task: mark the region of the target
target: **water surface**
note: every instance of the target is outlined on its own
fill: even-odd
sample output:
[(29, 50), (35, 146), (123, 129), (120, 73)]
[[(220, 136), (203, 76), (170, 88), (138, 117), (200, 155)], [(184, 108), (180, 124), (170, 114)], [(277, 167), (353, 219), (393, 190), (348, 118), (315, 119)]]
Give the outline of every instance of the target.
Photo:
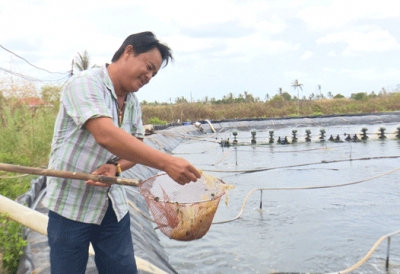
[[(250, 146), (250, 130), (238, 132), (239, 147), (221, 147), (218, 143), (223, 138), (233, 140), (231, 128), (222, 132), (189, 139), (174, 150), (173, 154), (186, 158), (198, 167), (236, 187), (228, 192), (229, 202), (227, 207), (223, 197), (213, 222), (233, 219), (238, 215), (247, 194), (254, 188), (288, 188), (283, 190), (264, 190), (262, 194), (262, 208), (260, 209), (261, 191), (256, 191), (250, 196), (239, 219), (223, 224), (213, 224), (207, 234), (199, 240), (183, 242), (168, 239), (164, 234), (159, 235), (171, 263), (179, 273), (247, 273), (302, 272), (327, 273), (345, 269), (360, 260), (380, 237), (400, 229), (400, 172), (382, 175), (400, 167), (400, 158), (387, 158), (400, 155), (400, 143), (392, 134), (384, 141), (378, 139), (377, 131), (381, 125), (369, 126), (370, 138), (367, 142), (319, 142), (319, 127), (311, 127), (313, 138), (311, 143), (304, 142), (305, 128), (297, 127), (299, 140), (297, 144), (281, 145), (268, 143), (268, 129), (257, 129), (257, 145)], [(400, 234), (391, 238), (390, 271), (386, 272), (385, 265), (387, 242), (382, 243), (367, 262), (352, 273), (400, 273)], [(327, 139), (331, 135), (344, 139), (346, 134), (359, 133), (363, 125), (340, 125), (325, 127)], [(291, 138), (292, 127), (275, 129), (275, 141), (279, 136)], [(384, 124), (387, 133), (395, 131), (397, 124)], [(290, 188), (321, 187), (348, 184), (336, 187), (294, 190)], [(350, 184), (362, 180), (366, 182)], [(257, 171), (266, 168), (270, 170)]]

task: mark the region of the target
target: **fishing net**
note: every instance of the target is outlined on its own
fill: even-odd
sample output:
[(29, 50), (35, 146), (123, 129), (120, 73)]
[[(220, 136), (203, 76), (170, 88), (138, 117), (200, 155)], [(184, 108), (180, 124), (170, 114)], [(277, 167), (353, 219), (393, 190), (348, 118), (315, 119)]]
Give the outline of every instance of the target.
[(202, 237), (208, 232), (222, 195), (225, 193), (225, 185), (222, 181), (212, 177), (202, 176), (197, 182), (181, 185), (172, 180), (167, 174), (162, 174), (154, 176), (143, 182), (139, 186), (139, 191), (144, 197), (152, 215), (159, 229), (169, 238), (181, 241), (188, 241), (198, 239)]

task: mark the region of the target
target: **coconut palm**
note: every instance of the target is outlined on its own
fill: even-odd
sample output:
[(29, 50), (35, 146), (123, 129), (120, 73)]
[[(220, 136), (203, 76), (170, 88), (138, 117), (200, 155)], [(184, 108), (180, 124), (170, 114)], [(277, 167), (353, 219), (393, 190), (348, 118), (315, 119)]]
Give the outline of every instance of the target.
[(299, 89), (303, 90), (302, 89), (303, 84), (299, 83), (298, 80), (299, 79), (295, 79), (292, 84), (291, 86), (293, 87), (296, 92), (297, 89), (298, 97), (297, 95), (298, 99), (297, 97), (298, 101), (298, 116), (299, 114)]
[[(75, 67), (79, 70), (81, 71), (89, 69), (90, 65), (90, 57), (88, 52), (86, 51), (88, 50), (84, 50), (84, 51), (82, 54), (78, 52), (78, 55), (75, 59)], [(95, 65), (91, 66), (93, 67), (97, 66)]]
[(319, 91), (319, 95), (320, 99), (323, 99), (323, 96), (321, 90), (321, 85), (319, 84), (318, 83), (317, 87)]

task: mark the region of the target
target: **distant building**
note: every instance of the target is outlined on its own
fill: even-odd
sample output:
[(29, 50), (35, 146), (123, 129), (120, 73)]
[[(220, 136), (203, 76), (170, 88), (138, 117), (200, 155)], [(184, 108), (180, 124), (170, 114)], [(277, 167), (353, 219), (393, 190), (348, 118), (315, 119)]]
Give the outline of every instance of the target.
[(44, 107), (54, 107), (53, 104), (46, 102), (39, 98), (33, 97), (27, 97), (19, 100), (20, 105), (21, 104), (26, 105), (31, 108)]

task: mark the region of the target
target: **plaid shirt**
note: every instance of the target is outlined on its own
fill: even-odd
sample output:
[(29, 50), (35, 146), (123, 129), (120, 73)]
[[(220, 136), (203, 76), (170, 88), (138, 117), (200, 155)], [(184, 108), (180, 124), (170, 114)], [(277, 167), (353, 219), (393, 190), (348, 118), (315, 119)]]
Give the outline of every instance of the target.
[[(115, 125), (118, 126), (117, 99), (112, 82), (105, 66), (84, 71), (72, 77), (66, 84), (62, 91), (60, 108), (55, 125), (49, 164), (49, 169), (65, 170), (65, 171), (90, 173), (115, 156), (96, 143), (95, 139), (85, 127), (85, 122), (92, 118), (103, 117), (110, 117)], [(118, 221), (128, 212), (125, 189), (119, 185), (113, 185), (108, 188), (86, 185), (84, 181), (78, 180), (48, 177), (47, 184), (47, 192), (43, 202), (51, 210), (69, 219), (86, 223), (100, 224), (106, 212), (108, 205), (108, 199), (111, 199)], [(139, 103), (134, 93), (129, 93), (126, 102), (123, 121), (121, 128), (137, 137), (144, 138), (144, 129), (141, 118), (141, 111)]]

